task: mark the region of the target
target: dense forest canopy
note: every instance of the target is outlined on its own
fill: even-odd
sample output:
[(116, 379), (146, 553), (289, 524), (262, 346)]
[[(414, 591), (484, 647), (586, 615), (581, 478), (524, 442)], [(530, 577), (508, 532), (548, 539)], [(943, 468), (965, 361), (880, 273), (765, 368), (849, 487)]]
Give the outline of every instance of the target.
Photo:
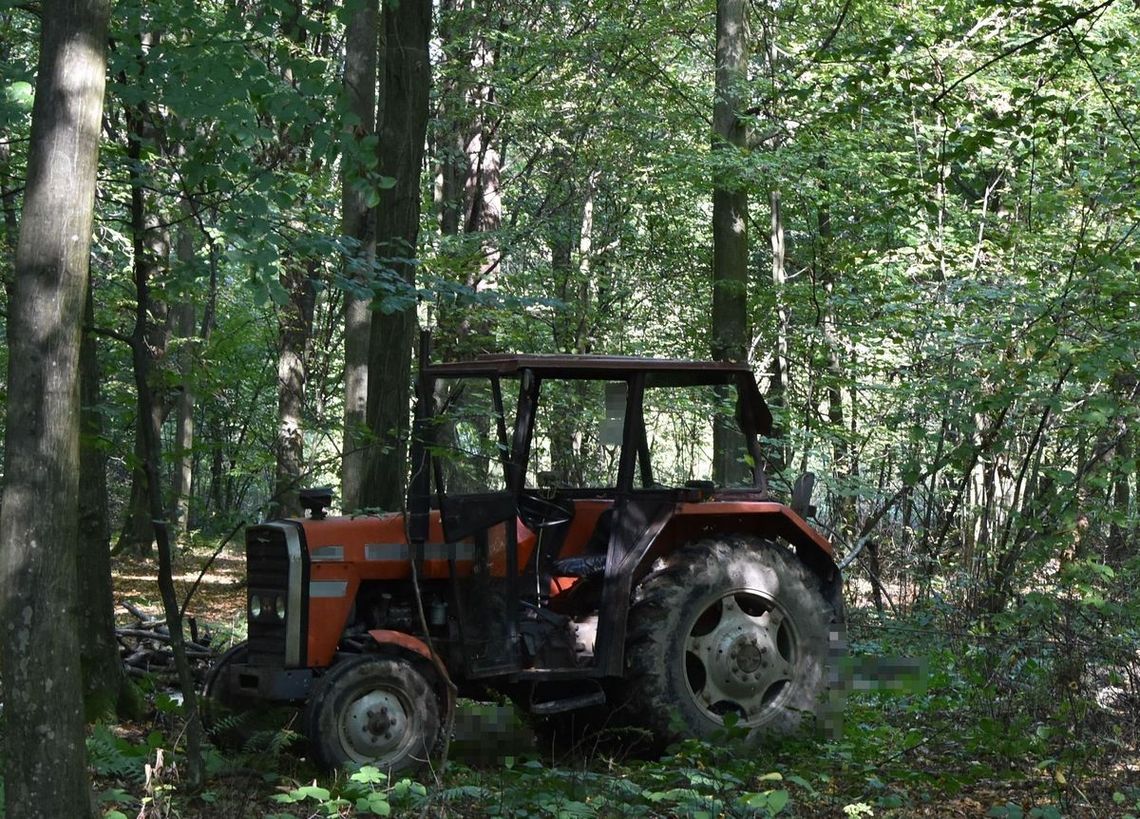
[[(298, 486), (347, 482), (343, 508), (392, 507), (406, 475), (393, 475), (391, 497), (361, 495), (341, 468), (366, 435), (360, 374), (396, 397), (395, 418), (408, 421), (415, 327), (432, 330), (435, 359), (467, 358), (484, 352), (601, 353), (701, 359), (718, 353), (714, 284), (714, 189), (743, 197), (744, 268), (731, 299), (746, 307), (743, 347), (777, 419), (767, 451), (781, 493), (804, 471), (816, 472), (818, 519), (847, 559), (852, 596), (897, 613), (925, 603), (1031, 622), (1056, 635), (1077, 621), (1110, 640), (1080, 649), (1136, 670), (1138, 526), (1140, 343), (1140, 107), (1140, 11), (1124, 0), (950, 0), (941, 4), (754, 0), (744, 4), (745, 64), (718, 93), (716, 3), (672, 0), (440, 0), (434, 3), (302, 0), (123, 0), (112, 7), (90, 274), (99, 397), (83, 443), (105, 456), (107, 522), (118, 550), (149, 552), (154, 535), (144, 468), (146, 412), (161, 431), (161, 503), (181, 540), (224, 535), (236, 524), (295, 509)], [(0, 265), (9, 299), (24, 198), (41, 14), (38, 5), (0, 0)], [(598, 462), (597, 439), (560, 430), (553, 417), (548, 441), (554, 465)], [(129, 343), (140, 308), (150, 370), (145, 403), (138, 400)], [(401, 111), (416, 102), (392, 91), (418, 72), (428, 99), (422, 135)], [(728, 141), (714, 129), (714, 110), (730, 93), (740, 139)], [(426, 64), (414, 54), (413, 5), (426, 23)], [(377, 359), (376, 338), (397, 338), (395, 358)], [(605, 419), (604, 401), (576, 416)]]
[[(361, 259), (359, 240), (341, 229), (342, 178), (373, 207), (396, 181), (381, 173), (380, 137), (350, 112), (342, 83), (346, 25), (358, 4), (123, 4), (113, 14), (92, 279), (98, 331), (127, 335), (134, 296), (129, 271), (144, 263), (152, 275), (151, 348), (160, 367), (154, 381), (171, 473), (189, 461), (191, 528), (220, 529), (232, 514), (256, 515), (276, 489), (278, 358), (301, 339), (301, 482), (338, 484), (343, 408), (343, 312), (346, 300), (366, 294), (381, 314), (415, 307), (420, 326), (434, 328), (436, 357), (462, 357), (486, 351), (623, 353), (702, 358), (710, 349), (711, 180), (716, 177), (748, 192), (748, 354), (778, 412), (780, 464), (788, 476), (813, 468), (829, 488), (823, 516), (851, 547), (873, 520), (908, 562), (953, 564), (975, 578), (1007, 585), (1011, 568), (1040, 565), (1064, 546), (1127, 557), (1135, 474), (1129, 423), (1135, 379), (1135, 15), (1124, 5), (954, 3), (941, 9), (757, 4), (749, 8), (750, 63), (741, 97), (748, 144), (736, 151), (712, 150), (713, 8), (696, 4), (441, 4), (430, 48), (432, 81), (413, 282), (394, 272), (398, 254)], [(4, 238), (10, 249), (17, 233), (34, 72), (36, 15), (14, 5), (4, 12)], [(115, 517), (127, 502), (135, 412), (124, 347), (112, 339), (99, 345), (105, 379), (101, 409)], [(196, 431), (185, 448), (176, 439), (188, 417)]]

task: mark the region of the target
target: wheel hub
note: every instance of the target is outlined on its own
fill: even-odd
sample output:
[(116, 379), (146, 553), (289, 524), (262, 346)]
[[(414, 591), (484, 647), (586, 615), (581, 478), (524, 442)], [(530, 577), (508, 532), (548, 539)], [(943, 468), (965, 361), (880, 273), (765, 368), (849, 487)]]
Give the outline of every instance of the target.
[(686, 677), (697, 705), (719, 721), (728, 711), (737, 713), (745, 725), (759, 724), (768, 708), (792, 679), (795, 636), (782, 611), (771, 599), (746, 590), (737, 590), (725, 594), (710, 603), (691, 627), (686, 646)]
[(389, 691), (371, 691), (358, 698), (345, 709), (341, 725), (344, 740), (355, 756), (362, 759), (381, 759), (399, 748), (404, 739), (408, 726), (408, 716), (399, 698)]
[(754, 637), (750, 636), (738, 641), (738, 645), (734, 647), (730, 656), (734, 663), (734, 668), (745, 674), (751, 674), (759, 669), (763, 663), (766, 649), (759, 646)]
[(726, 629), (720, 636), (716, 650), (709, 653), (706, 662), (714, 683), (721, 692), (746, 698), (759, 683), (766, 665), (771, 641), (765, 633), (746, 624), (736, 623)]

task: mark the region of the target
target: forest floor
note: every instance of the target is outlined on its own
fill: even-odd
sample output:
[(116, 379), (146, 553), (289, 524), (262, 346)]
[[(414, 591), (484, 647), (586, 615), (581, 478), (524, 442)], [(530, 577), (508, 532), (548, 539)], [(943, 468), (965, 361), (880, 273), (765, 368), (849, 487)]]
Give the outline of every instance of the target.
[[(761, 754), (743, 749), (730, 733), (719, 743), (684, 743), (659, 760), (630, 759), (623, 736), (609, 737), (588, 753), (550, 763), (536, 752), (533, 737), (508, 706), (465, 703), (459, 712), (449, 768), (443, 776), (389, 782), (370, 768), (348, 778), (320, 776), (304, 758), (303, 744), (290, 728), (274, 732), (243, 754), (207, 753), (208, 785), (197, 795), (183, 794), (180, 783), (183, 733), (176, 708), (156, 684), (148, 699), (153, 709), (140, 722), (95, 727), (89, 745), (93, 771), (106, 816), (211, 818), (343, 816), (423, 816), (586, 817), (590, 816), (997, 817), (1140, 817), (1140, 709), (1135, 698), (1110, 711), (1083, 696), (1084, 687), (1057, 679), (1057, 644), (1023, 639), (1014, 645), (956, 631), (931, 617), (883, 618), (855, 609), (848, 634), (854, 663), (842, 727), (830, 738), (786, 741)], [(212, 634), (219, 653), (244, 634), (244, 562), (237, 545), (222, 551), (203, 575), (187, 611)], [(151, 560), (119, 557), (114, 568), (117, 597), (157, 616), (161, 607)], [(180, 600), (198, 577), (207, 552), (182, 553), (174, 565)]]

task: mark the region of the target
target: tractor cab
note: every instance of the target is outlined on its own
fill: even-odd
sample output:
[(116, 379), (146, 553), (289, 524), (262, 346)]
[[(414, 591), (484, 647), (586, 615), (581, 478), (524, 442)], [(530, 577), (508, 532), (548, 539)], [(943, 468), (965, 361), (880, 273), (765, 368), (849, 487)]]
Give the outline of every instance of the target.
[[(468, 363), (428, 366), (421, 375), (409, 504), (412, 519), (426, 521), (438, 509), (444, 541), (455, 545), (455, 600), (462, 610), (464, 661), (473, 676), (511, 674), (520, 679), (549, 680), (564, 675), (606, 677), (620, 674), (625, 622), (623, 606), (601, 604), (628, 598), (633, 584), (647, 568), (654, 543), (676, 512), (678, 505), (731, 500), (767, 501), (766, 481), (758, 437), (770, 433), (771, 417), (747, 365), (585, 356), (494, 356)], [(470, 571), (459, 571), (459, 557), (470, 560)]]

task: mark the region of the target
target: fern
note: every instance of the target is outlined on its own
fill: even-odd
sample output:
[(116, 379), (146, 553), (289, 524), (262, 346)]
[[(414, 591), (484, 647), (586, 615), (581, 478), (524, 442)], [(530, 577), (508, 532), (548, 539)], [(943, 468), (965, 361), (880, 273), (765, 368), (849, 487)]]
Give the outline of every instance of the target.
[(151, 742), (137, 745), (115, 735), (105, 724), (97, 724), (87, 740), (87, 747), (89, 763), (92, 769), (97, 775), (132, 782), (140, 785), (146, 780), (144, 767), (151, 750)]

